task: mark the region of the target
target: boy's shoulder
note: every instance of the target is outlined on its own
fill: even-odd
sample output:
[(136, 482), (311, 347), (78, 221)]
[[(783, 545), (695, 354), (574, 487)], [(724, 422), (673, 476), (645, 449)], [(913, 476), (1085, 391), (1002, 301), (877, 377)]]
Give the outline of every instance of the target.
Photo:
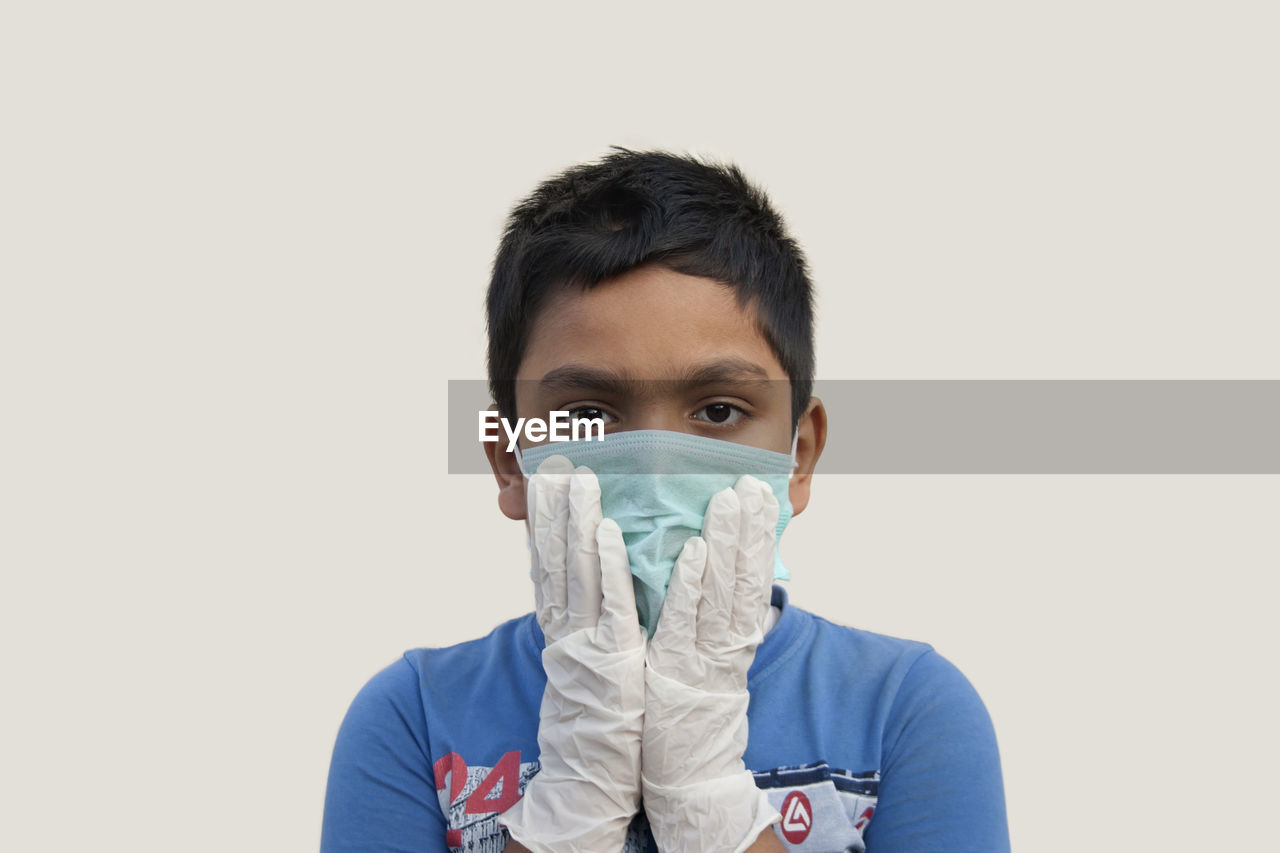
[(421, 673), (447, 673), (467, 668), (484, 669), (525, 666), (531, 661), (539, 661), (545, 640), (532, 612), (502, 622), (485, 635), (448, 646), (415, 648), (404, 652), (403, 659), (411, 668)]
[(907, 670), (919, 659), (934, 652), (927, 643), (882, 634), (831, 620), (793, 604), (785, 588), (774, 585), (771, 604), (780, 611), (780, 617), (759, 648), (751, 672), (751, 680), (758, 683), (788, 670), (819, 668), (846, 674), (862, 683), (882, 672)]
[(792, 692), (799, 701), (862, 705), (869, 712), (874, 705), (881, 714), (902, 711), (931, 695), (966, 707), (981, 704), (967, 678), (928, 643), (897, 637), (836, 622), (791, 604), (784, 589), (775, 585), (772, 603), (782, 611), (779, 619), (758, 650), (749, 676), (752, 691), (773, 697)]

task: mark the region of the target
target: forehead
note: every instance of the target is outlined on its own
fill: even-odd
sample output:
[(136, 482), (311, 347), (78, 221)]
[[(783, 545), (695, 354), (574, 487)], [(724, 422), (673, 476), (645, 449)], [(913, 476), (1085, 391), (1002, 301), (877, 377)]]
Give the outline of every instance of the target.
[(549, 296), (535, 317), (517, 378), (536, 379), (565, 364), (586, 364), (638, 379), (669, 379), (681, 377), (691, 366), (730, 358), (757, 364), (770, 379), (786, 380), (786, 375), (758, 325), (755, 305), (740, 305), (735, 288), (710, 279), (688, 275), (657, 265), (638, 268), (588, 289), (564, 288)]

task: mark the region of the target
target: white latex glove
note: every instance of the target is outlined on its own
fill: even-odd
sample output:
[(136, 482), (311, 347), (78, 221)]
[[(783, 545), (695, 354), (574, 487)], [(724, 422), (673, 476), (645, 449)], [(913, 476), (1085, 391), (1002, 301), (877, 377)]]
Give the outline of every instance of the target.
[(547, 641), (542, 658), (547, 677), (538, 732), (541, 770), (529, 781), (523, 798), (500, 816), (512, 837), (534, 853), (614, 853), (622, 850), (629, 823), (640, 808), (640, 741), (644, 708), (644, 634), (638, 622), (631, 576), (621, 531), (612, 520), (602, 520), (599, 485), (595, 475), (583, 466), (575, 470), (563, 455), (546, 459), (527, 483), (531, 555), (537, 602), (537, 618)]
[(687, 541), (676, 565), (656, 631), (647, 649), (642, 757), (644, 807), (659, 848), (664, 853), (742, 853), (766, 827), (781, 819), (742, 762), (747, 742), (747, 673), (762, 635), (773, 573), (778, 504), (767, 484), (746, 475), (736, 485), (713, 496), (705, 517), (702, 535)]

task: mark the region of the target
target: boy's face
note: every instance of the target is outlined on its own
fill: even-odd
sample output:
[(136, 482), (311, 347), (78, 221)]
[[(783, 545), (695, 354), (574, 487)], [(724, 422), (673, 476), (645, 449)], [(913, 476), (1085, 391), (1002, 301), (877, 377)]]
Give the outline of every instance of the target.
[[(734, 289), (709, 279), (682, 274), (660, 266), (645, 266), (585, 290), (570, 287), (550, 295), (535, 318), (516, 380), (516, 416), (546, 419), (551, 411), (571, 411), (584, 418), (603, 418), (606, 432), (642, 429), (671, 430), (731, 441), (788, 454), (791, 449), (791, 385), (788, 377), (757, 325), (754, 306), (741, 307)], [(825, 438), (825, 414), (815, 398), (800, 420), (797, 453), (799, 467), (790, 484), (790, 499), (797, 515), (807, 504), (812, 471)], [(524, 479), (512, 454), (494, 442), (483, 445), (500, 485), (499, 506), (511, 519), (525, 518)]]

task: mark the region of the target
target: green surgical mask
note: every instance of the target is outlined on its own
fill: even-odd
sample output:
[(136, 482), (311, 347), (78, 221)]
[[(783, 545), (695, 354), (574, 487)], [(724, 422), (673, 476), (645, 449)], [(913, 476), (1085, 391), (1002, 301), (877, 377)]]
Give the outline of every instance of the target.
[[(652, 637), (678, 555), (688, 539), (701, 533), (704, 516), (713, 494), (732, 486), (747, 473), (767, 483), (780, 505), (776, 533), (779, 539), (794, 512), (789, 499), (789, 480), (794, 469), (794, 444), (791, 456), (747, 445), (666, 430), (634, 430), (610, 434), (603, 439), (547, 443), (518, 452), (525, 476), (532, 475), (543, 461), (554, 455), (563, 455), (575, 466), (587, 466), (596, 476), (600, 485), (603, 516), (614, 520), (621, 529), (630, 564), (640, 622)], [(790, 575), (775, 552), (775, 579), (788, 580)]]

